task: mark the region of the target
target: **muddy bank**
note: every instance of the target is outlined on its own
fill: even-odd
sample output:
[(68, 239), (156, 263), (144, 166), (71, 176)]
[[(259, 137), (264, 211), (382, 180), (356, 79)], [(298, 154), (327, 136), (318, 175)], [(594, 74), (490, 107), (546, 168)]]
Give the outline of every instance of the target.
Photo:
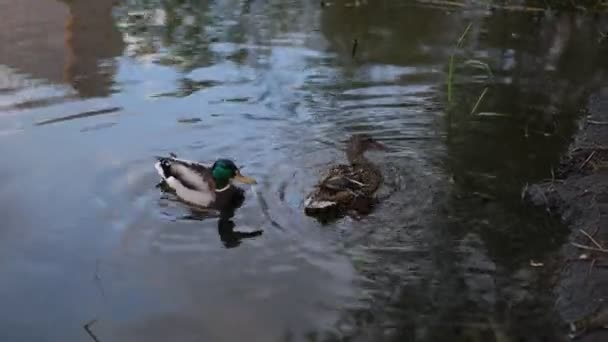
[(581, 129), (571, 147), (570, 151), (563, 159), (552, 180), (544, 183), (528, 187), (525, 191), (527, 200), (559, 216), (571, 226), (571, 232), (568, 242), (562, 248), (558, 259), (563, 266), (558, 273), (555, 290), (556, 298), (556, 310), (564, 321), (569, 322), (571, 336), (585, 342), (608, 341), (608, 318), (608, 231), (608, 86), (590, 97), (587, 116), (583, 120)]

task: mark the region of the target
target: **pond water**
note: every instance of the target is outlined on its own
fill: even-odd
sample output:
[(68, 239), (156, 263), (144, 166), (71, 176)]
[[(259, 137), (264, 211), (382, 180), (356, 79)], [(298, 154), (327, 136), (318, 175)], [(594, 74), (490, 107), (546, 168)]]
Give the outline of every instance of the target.
[[(570, 142), (589, 95), (606, 79), (606, 18), (579, 14), (489, 9), (483, 5), (458, 6), (405, 1), (345, 1), (319, 2), (299, 0), (144, 0), (108, 1), (0, 0), (0, 154), (4, 158), (0, 168), (0, 271), (1, 341), (89, 341), (84, 324), (102, 341), (551, 341), (561, 327), (551, 287), (552, 259), (568, 232), (544, 211), (524, 206), (519, 195), (525, 184), (548, 178)], [(344, 159), (344, 140), (358, 132), (369, 133), (387, 146), (388, 151), (369, 153), (385, 175), (381, 205), (368, 217), (323, 224), (303, 214), (303, 199), (327, 166)], [(171, 153), (209, 163), (220, 157), (232, 158), (259, 184), (245, 187), (247, 199), (233, 218), (234, 227), (219, 226), (216, 217), (194, 218), (189, 208), (158, 191), (154, 156)], [(263, 231), (263, 235), (241, 239), (237, 232)], [(531, 267), (531, 262), (544, 262), (546, 267)]]

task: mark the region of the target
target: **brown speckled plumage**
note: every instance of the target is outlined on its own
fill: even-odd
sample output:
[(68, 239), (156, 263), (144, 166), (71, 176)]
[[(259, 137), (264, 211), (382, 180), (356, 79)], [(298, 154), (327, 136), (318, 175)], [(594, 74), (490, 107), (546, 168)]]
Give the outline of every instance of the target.
[(305, 202), (305, 214), (312, 216), (321, 216), (344, 213), (353, 210), (359, 214), (369, 214), (376, 201), (374, 195), (375, 191), (379, 188), (383, 180), (382, 174), (376, 165), (375, 165), (364, 156), (365, 151), (372, 149), (383, 150), (384, 146), (366, 134), (356, 134), (351, 137), (348, 142), (346, 153), (349, 164), (338, 164), (329, 168), (319, 182), (308, 196)]

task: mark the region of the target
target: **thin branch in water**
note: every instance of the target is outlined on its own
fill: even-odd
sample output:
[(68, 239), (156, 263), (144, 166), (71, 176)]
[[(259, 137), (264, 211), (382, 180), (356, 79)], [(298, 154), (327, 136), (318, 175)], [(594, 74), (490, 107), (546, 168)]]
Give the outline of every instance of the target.
[(600, 249), (604, 249), (604, 247), (595, 240), (592, 236), (582, 229), (580, 229), (578, 230), (588, 238), (590, 239), (592, 243)]
[(594, 125), (608, 125), (608, 121), (600, 121), (592, 120), (588, 120), (587, 123)]
[(570, 152), (570, 156), (572, 156), (572, 153), (577, 152), (595, 150), (599, 150), (601, 151), (608, 150), (608, 145), (593, 145), (595, 146), (578, 147), (573, 150)]
[(480, 95), (478, 99), (470, 113), (471, 115), (475, 113), (482, 100), (486, 93), (488, 89), (488, 87), (486, 87)]
[(593, 236), (595, 236), (599, 230), (600, 226), (599, 227), (599, 223), (594, 230), (590, 235)]
[(586, 281), (588, 280), (591, 275), (593, 269), (597, 261), (597, 259), (593, 259), (590, 264), (586, 277)]
[(580, 170), (590, 161), (596, 152), (595, 149), (585, 160), (580, 166), (579, 169)]
[(593, 251), (597, 252), (608, 253), (608, 250), (607, 250), (603, 248), (596, 248), (580, 244), (573, 242), (570, 244), (578, 248), (580, 248), (586, 250)]
[(353, 58), (355, 57), (358, 44), (358, 40), (356, 38), (354, 39), (353, 40), (353, 44), (351, 53), (351, 57)]
[(466, 6), (466, 4), (461, 2), (454, 1), (436, 0), (420, 0), (416, 1), (419, 2), (423, 4), (429, 4), (436, 5), (448, 8), (449, 7), (456, 7), (461, 8)]
[(97, 319), (94, 319), (90, 321), (83, 326), (85, 330), (92, 339), (96, 342), (100, 342), (100, 341), (92, 331), (90, 328), (91, 326), (97, 322)]
[(515, 5), (507, 6), (495, 5), (496, 8), (513, 11), (532, 12), (544, 12), (545, 10), (544, 8), (528, 6), (523, 6)]

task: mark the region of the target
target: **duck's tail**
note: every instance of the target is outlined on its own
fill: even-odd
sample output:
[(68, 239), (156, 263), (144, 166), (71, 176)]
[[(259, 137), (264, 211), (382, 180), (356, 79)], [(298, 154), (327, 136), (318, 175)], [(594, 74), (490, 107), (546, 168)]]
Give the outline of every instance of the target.
[(305, 213), (309, 215), (313, 215), (322, 213), (327, 212), (333, 210), (337, 208), (337, 202), (328, 200), (321, 200), (315, 199), (311, 197), (306, 198), (304, 202)]
[(157, 161), (154, 166), (157, 171), (159, 175), (163, 180), (167, 180), (167, 178), (171, 177), (171, 172), (170, 167), (172, 160), (172, 159), (177, 157), (174, 153), (170, 153), (170, 157), (166, 157), (156, 156), (157, 160)]
[(154, 166), (157, 172), (162, 179), (162, 180), (166, 180), (169, 176), (168, 177), (169, 172), (169, 168), (167, 164), (166, 165), (166, 160), (160, 160), (156, 162)]

